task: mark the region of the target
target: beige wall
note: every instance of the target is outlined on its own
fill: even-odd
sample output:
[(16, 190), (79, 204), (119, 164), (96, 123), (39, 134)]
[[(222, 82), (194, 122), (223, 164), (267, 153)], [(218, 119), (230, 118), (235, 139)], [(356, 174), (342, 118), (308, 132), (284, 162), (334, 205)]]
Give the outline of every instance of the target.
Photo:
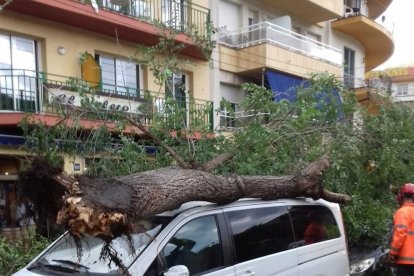
[[(77, 157), (73, 157), (68, 155), (64, 155), (64, 171), (69, 174), (74, 174), (83, 172), (85, 169), (85, 162), (84, 158)], [(0, 160), (2, 156), (3, 157), (8, 157), (19, 156), (23, 158), (22, 156), (28, 156), (28, 152), (24, 150), (17, 148), (4, 146), (0, 146)], [(1, 173), (5, 170), (11, 174), (17, 174), (20, 166), (21, 168), (23, 164), (19, 165), (19, 166), (14, 168), (10, 167), (10, 164), (8, 164), (4, 163), (0, 164), (0, 173)], [(81, 170), (77, 171), (73, 168), (75, 163), (80, 165), (80, 169)]]
[[(27, 16), (23, 16), (12, 12), (2, 11), (0, 18), (0, 33), (17, 35), (35, 39), (39, 42), (40, 69), (49, 73), (58, 75), (81, 78), (81, 70), (79, 62), (79, 54), (87, 51), (92, 54), (96, 52), (104, 53), (128, 58), (134, 56), (140, 59), (140, 55), (137, 51), (137, 47), (133, 44), (123, 41), (117, 42), (116, 36), (110, 37), (99, 35), (76, 28), (58, 23)], [(192, 86), (194, 90), (194, 97), (206, 100), (210, 100), (209, 89), (209, 66), (207, 61), (192, 60), (193, 66), (185, 66), (185, 70), (192, 75), (193, 82)], [(154, 82), (154, 78), (150, 72), (145, 72), (143, 83), (147, 86), (142, 88), (152, 91), (159, 91), (159, 87)], [(64, 55), (58, 54), (57, 48), (61, 46), (66, 50)], [(193, 1), (205, 5), (206, 0)], [(160, 90), (164, 93), (164, 88)]]

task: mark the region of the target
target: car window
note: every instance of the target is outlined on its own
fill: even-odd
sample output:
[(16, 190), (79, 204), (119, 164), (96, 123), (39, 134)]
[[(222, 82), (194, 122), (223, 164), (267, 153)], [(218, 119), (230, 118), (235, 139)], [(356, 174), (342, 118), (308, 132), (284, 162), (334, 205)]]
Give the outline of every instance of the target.
[[(65, 233), (54, 245), (47, 249), (41, 257), (27, 269), (37, 272), (43, 271), (49, 268), (57, 268), (63, 264), (67, 267), (72, 268), (82, 267), (87, 268), (86, 272), (91, 274), (96, 273), (108, 273), (116, 274), (119, 267), (113, 262), (108, 259), (101, 257), (104, 244), (104, 240), (93, 236), (85, 235), (78, 243), (69, 233)], [(160, 217), (156, 216), (148, 219), (145, 223), (146, 232), (134, 233), (130, 237), (122, 236), (112, 240), (110, 245), (113, 251), (117, 253), (117, 256), (123, 265), (129, 267), (135, 260), (156, 237), (161, 230), (171, 221), (171, 217)], [(79, 248), (82, 248), (81, 255), (79, 255)]]
[(298, 246), (301, 246), (315, 243), (339, 237), (340, 235), (339, 229), (335, 219), (332, 213), (329, 209), (324, 206), (294, 206), (289, 209), (291, 217), (295, 235), (295, 239)]
[(205, 216), (193, 220), (182, 226), (168, 242), (163, 249), (162, 252), (167, 263), (168, 268), (178, 265), (184, 265), (189, 269), (190, 275), (192, 275), (216, 269), (223, 265), (223, 257), (221, 244), (215, 216)]
[(259, 208), (228, 212), (227, 214), (231, 227), (235, 248), (236, 258), (238, 263), (280, 252), (289, 249), (294, 240), (293, 233), (287, 209), (286, 207), (268, 207), (264, 208)]

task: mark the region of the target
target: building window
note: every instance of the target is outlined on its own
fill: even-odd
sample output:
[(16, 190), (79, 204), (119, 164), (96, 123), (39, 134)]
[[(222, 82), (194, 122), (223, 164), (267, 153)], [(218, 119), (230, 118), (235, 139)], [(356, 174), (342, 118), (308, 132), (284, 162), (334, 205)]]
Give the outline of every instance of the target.
[(397, 85), (397, 96), (407, 96), (408, 94), (408, 84), (401, 84)]
[(344, 49), (344, 85), (348, 87), (349, 88), (354, 88), (355, 84), (355, 51), (346, 47)]
[(0, 94), (1, 98), (0, 105), (0, 109), (16, 110), (23, 111), (33, 111), (37, 108), (35, 104), (37, 90), (36, 69), (36, 41), (30, 39), (14, 36), (0, 34)]
[(96, 55), (96, 59), (97, 59), (101, 67), (102, 79), (102, 90), (105, 92), (114, 92), (119, 95), (126, 96), (138, 97), (140, 89), (140, 65), (130, 61), (126, 59), (104, 55)]

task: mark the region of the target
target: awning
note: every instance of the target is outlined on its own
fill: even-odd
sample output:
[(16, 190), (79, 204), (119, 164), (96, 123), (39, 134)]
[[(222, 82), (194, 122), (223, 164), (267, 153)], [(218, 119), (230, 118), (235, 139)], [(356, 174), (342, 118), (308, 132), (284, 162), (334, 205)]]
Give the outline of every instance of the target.
[[(298, 77), (274, 71), (266, 70), (266, 76), (270, 87), (273, 92), (273, 96), (275, 101), (279, 101), (286, 100), (293, 103), (297, 100), (297, 91), (298, 87), (307, 87), (308, 83), (305, 79)], [(318, 103), (316, 107), (321, 110), (326, 110), (327, 108), (335, 106), (337, 110), (336, 113), (338, 121), (343, 118), (342, 101), (340, 94), (338, 90), (334, 89), (331, 94), (326, 91), (321, 91), (315, 94)]]
[(274, 94), (274, 98), (276, 101), (287, 100), (291, 102), (296, 101), (296, 88), (304, 83), (305, 80), (302, 78), (289, 75), (274, 71), (266, 70), (266, 76), (270, 87)]
[(8, 135), (4, 134), (0, 134), (0, 145), (14, 146), (18, 146), (23, 145), (25, 140), (24, 139), (22, 136)]

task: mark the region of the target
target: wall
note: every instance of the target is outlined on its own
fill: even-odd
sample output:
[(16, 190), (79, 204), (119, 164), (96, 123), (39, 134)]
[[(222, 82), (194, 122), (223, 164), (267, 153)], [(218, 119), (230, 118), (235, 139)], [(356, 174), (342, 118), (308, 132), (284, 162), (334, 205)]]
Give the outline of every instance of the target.
[[(98, 52), (127, 58), (131, 57), (142, 58), (138, 52), (136, 45), (123, 41), (117, 41), (114, 30), (114, 37), (108, 37), (99, 35), (73, 27), (49, 21), (22, 15), (6, 11), (2, 11), (0, 18), (0, 33), (29, 37), (39, 42), (39, 52), (40, 56), (39, 63), (41, 70), (52, 74), (81, 78), (81, 71), (79, 63), (79, 54), (87, 51), (92, 54)], [(208, 76), (209, 74), (208, 61), (191, 60), (193, 65), (185, 67), (188, 72), (192, 73), (194, 94), (194, 97), (206, 100), (210, 100)], [(150, 72), (144, 72), (145, 79), (143, 81), (147, 86), (143, 88), (153, 91), (159, 91), (159, 87), (154, 82), (154, 78)], [(57, 54), (57, 48), (61, 46), (66, 50), (64, 55)], [(164, 93), (164, 88), (160, 90)]]

